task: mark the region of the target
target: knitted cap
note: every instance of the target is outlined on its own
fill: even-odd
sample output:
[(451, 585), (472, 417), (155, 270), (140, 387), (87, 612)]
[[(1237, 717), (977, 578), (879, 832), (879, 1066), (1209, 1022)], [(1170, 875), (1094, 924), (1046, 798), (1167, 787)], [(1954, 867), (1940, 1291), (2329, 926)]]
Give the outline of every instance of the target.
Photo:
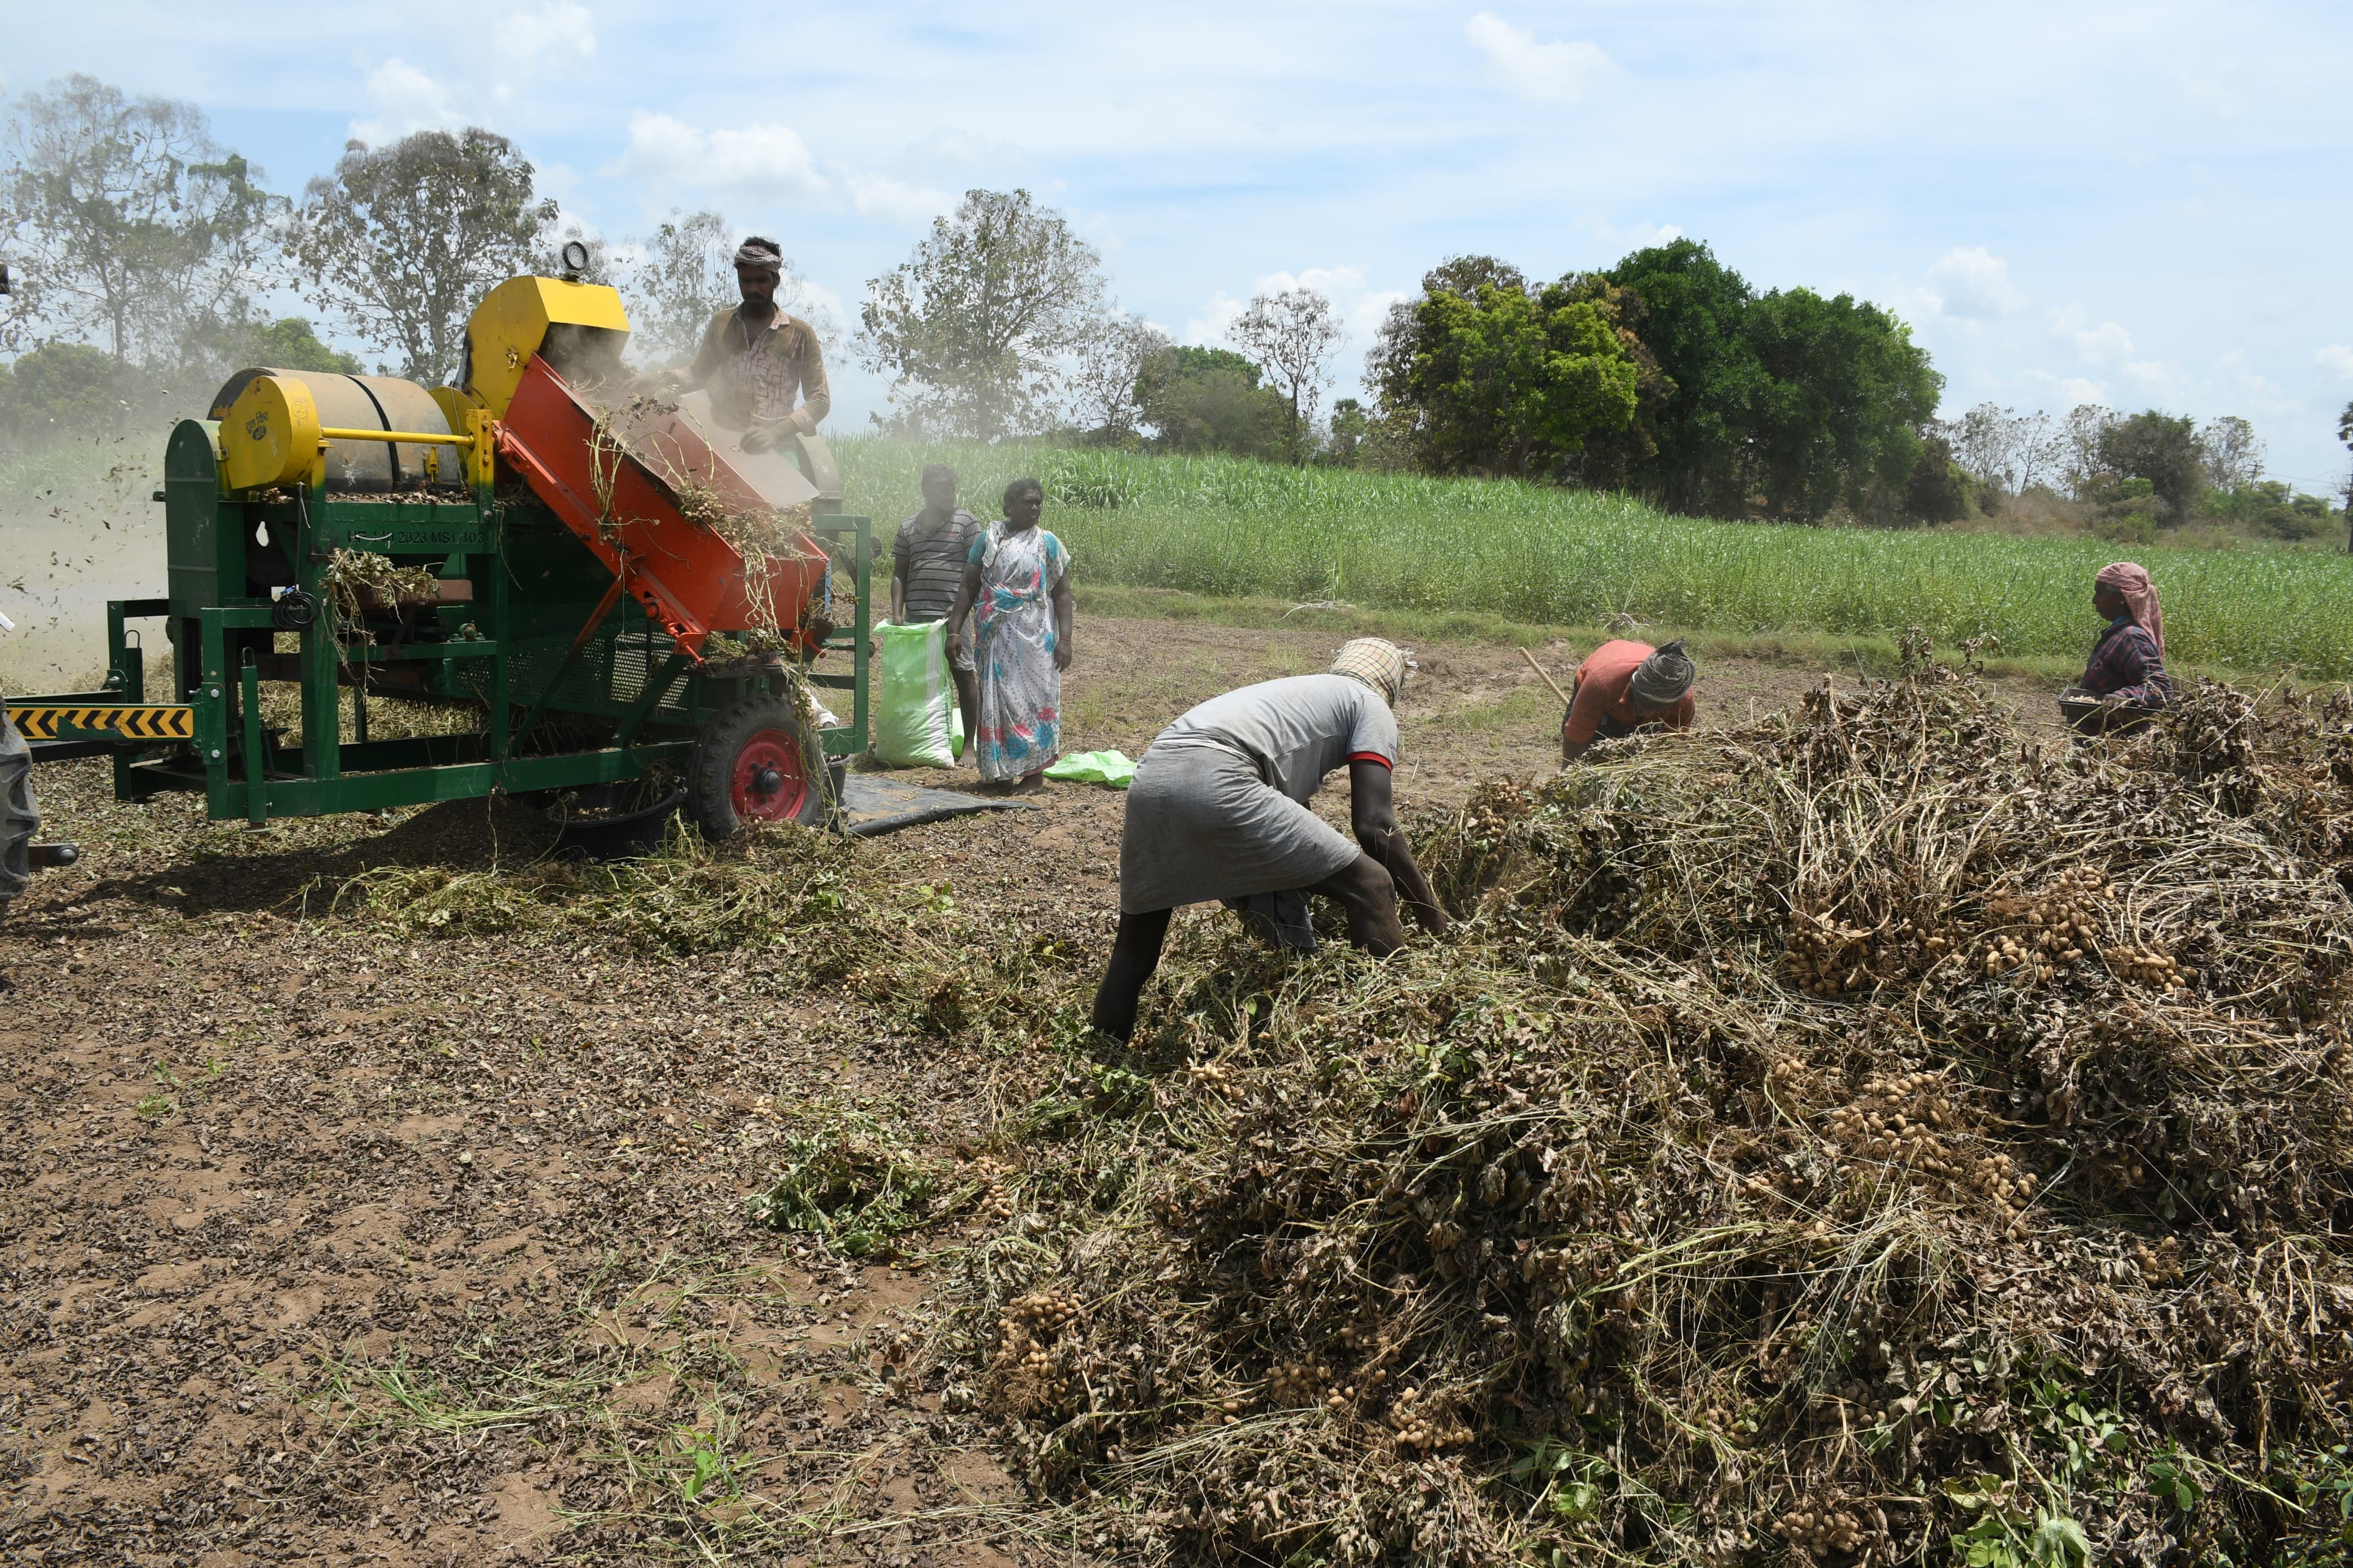
[(1630, 694), (1648, 706), (1662, 708), (1677, 703), (1695, 684), (1695, 665), (1688, 655), (1681, 638), (1655, 649), (1638, 668), (1630, 680)]

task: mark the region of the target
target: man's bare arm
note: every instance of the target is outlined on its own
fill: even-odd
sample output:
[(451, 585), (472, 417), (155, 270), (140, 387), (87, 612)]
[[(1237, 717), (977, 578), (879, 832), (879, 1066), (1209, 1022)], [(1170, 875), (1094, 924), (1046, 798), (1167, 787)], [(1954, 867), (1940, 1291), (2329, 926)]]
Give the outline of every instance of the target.
[(1390, 768), (1376, 761), (1351, 761), (1352, 826), (1361, 849), (1388, 870), (1405, 905), (1424, 931), (1440, 935), (1451, 924), (1413, 856), (1409, 841), (1398, 823), (1393, 805), (1393, 781)]
[(958, 646), (966, 616), (971, 610), (979, 592), (981, 571), (977, 563), (967, 563), (956, 597), (946, 621), (946, 637), (949, 647), (953, 648)]

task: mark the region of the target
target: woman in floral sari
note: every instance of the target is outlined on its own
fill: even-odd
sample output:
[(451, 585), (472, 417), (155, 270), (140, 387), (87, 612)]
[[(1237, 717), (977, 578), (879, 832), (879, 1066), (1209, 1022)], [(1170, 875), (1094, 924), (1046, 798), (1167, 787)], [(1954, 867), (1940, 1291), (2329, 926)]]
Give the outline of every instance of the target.
[(1040, 773), (1060, 756), (1060, 673), (1071, 664), (1073, 612), (1069, 585), (1070, 556), (1058, 537), (1038, 526), (1043, 507), (1043, 486), (1033, 478), (1015, 480), (1004, 492), (1005, 521), (992, 524), (972, 545), (962, 584), (946, 625), (952, 649), (961, 638), (966, 612), (974, 612), (974, 657), (980, 686), (974, 752), (983, 781), (1029, 791), (1042, 787)]

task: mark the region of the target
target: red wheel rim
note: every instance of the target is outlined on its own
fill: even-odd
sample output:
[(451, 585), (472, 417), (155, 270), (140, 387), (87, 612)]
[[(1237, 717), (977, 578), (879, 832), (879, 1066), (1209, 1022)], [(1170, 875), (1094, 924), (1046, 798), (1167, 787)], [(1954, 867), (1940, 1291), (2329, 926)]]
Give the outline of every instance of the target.
[(739, 822), (794, 822), (807, 802), (808, 781), (798, 740), (787, 731), (769, 728), (751, 734), (738, 751), (732, 766), (729, 784), (731, 802)]

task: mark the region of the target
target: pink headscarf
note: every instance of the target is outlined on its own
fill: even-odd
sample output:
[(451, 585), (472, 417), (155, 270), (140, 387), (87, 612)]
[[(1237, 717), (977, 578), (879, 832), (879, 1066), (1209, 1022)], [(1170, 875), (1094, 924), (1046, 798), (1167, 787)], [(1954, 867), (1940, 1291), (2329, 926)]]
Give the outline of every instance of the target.
[(2161, 657), (2164, 650), (2161, 607), (2152, 580), (2143, 567), (2132, 563), (2114, 563), (2102, 569), (2095, 576), (2095, 584), (2116, 588), (2124, 596), (2131, 620), (2150, 634)]

